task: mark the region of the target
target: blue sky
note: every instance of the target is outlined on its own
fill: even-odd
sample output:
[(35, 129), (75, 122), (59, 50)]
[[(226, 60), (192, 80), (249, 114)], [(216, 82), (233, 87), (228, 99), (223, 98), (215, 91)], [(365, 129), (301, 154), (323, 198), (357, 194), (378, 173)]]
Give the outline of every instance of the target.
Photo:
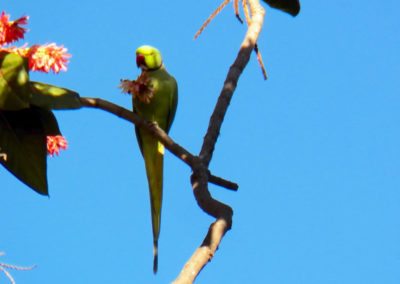
[[(263, 283), (280, 284), (345, 283), (400, 284), (400, 137), (399, 32), (398, 1), (340, 1), (303, 1), (301, 14), (296, 19), (268, 8), (259, 44), (270, 78), (264, 81), (254, 56), (242, 76), (225, 120), (211, 165), (212, 172), (239, 183), (240, 189), (236, 194), (211, 185), (210, 190), (216, 198), (231, 205), (234, 210), (233, 228), (227, 234), (212, 262), (202, 272), (196, 283)], [(37, 264), (38, 268), (29, 272), (13, 272), (18, 284), (56, 283), (169, 283), (176, 277), (183, 265), (202, 240), (212, 219), (197, 207), (189, 184), (190, 169), (170, 154), (166, 154), (164, 197), (160, 245), (159, 272), (155, 277), (152, 272), (152, 241), (148, 192), (144, 168), (131, 124), (98, 110), (83, 109), (75, 111), (60, 111), (55, 114), (71, 148), (48, 161), (50, 198), (39, 196), (1, 168), (0, 250), (7, 253), (0, 261), (23, 265)], [(199, 151), (208, 121), (228, 69), (236, 55), (246, 29), (235, 20), (231, 4), (223, 11), (195, 42), (192, 36), (220, 1), (74, 1), (58, 0), (17, 1), (4, 0), (0, 6), (14, 18), (30, 15), (29, 30), (25, 41), (31, 44), (55, 42), (66, 46), (72, 55), (68, 72), (57, 75), (31, 74), (32, 79), (70, 88), (87, 97), (100, 97), (130, 108), (132, 100), (117, 89), (120, 78), (135, 78), (139, 73), (135, 66), (134, 51), (141, 44), (151, 44), (161, 49), (167, 69), (177, 78), (180, 93), (178, 110), (170, 135), (194, 154)], [(0, 275), (0, 283), (6, 283), (5, 277)]]

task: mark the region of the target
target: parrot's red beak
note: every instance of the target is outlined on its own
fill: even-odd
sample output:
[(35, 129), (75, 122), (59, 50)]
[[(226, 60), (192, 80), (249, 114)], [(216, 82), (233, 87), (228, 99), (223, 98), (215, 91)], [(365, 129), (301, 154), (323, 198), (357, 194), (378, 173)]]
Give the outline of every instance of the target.
[(145, 66), (145, 57), (143, 55), (139, 54), (137, 54), (136, 59), (137, 68), (138, 67)]

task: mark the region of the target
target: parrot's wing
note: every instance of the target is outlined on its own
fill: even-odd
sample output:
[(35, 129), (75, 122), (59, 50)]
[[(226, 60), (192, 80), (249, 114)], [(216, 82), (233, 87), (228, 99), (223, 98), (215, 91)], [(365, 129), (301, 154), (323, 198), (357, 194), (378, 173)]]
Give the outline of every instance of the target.
[(177, 83), (174, 77), (171, 76), (172, 86), (171, 92), (172, 92), (170, 100), (169, 113), (168, 112), (167, 122), (166, 133), (169, 133), (169, 131), (173, 122), (175, 115), (177, 107), (178, 99), (178, 88)]
[[(142, 156), (143, 156), (143, 149), (141, 136), (140, 132), (140, 128), (139, 127), (135, 125), (135, 132), (138, 143)], [(134, 106), (133, 111), (136, 115), (137, 113), (136, 108)]]

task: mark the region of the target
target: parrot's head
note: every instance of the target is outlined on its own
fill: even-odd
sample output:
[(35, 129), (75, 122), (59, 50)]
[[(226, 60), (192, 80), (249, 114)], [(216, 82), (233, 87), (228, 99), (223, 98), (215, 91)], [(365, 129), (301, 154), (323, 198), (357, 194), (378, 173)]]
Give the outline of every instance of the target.
[(162, 65), (163, 64), (161, 54), (158, 49), (148, 45), (144, 45), (137, 48), (136, 53), (136, 62), (137, 66), (143, 70), (155, 70), (159, 69)]

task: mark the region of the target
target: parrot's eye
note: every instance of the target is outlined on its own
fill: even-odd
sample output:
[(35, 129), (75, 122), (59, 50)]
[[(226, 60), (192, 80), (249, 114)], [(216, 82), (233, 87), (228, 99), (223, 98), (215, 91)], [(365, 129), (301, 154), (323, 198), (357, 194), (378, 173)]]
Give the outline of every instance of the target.
[(139, 54), (136, 56), (136, 61), (137, 67), (140, 67), (141, 65), (145, 65), (145, 57), (143, 55)]

